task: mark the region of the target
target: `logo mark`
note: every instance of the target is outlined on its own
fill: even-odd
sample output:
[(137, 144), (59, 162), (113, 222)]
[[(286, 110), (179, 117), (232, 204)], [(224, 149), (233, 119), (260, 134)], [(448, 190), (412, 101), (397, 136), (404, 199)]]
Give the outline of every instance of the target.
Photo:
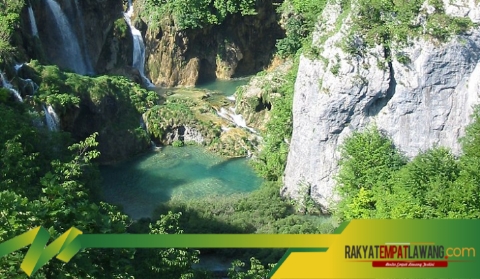
[(56, 258), (64, 262), (69, 262), (74, 255), (81, 249), (81, 244), (77, 237), (83, 233), (74, 227), (72, 227), (52, 242), (47, 247), (47, 243), (50, 238), (49, 232), (44, 227), (37, 227), (29, 231), (13, 238), (0, 244), (0, 258), (26, 246), (31, 245), (21, 264), (20, 268), (30, 277), (51, 259), (56, 255)]

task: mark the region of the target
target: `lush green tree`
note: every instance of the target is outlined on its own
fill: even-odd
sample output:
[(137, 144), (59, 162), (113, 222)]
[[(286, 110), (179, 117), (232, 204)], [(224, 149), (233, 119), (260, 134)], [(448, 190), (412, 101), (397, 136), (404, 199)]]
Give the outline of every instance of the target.
[(285, 169), (289, 147), (289, 143), (293, 129), (293, 117), (292, 110), (294, 86), (298, 69), (298, 58), (276, 91), (281, 96), (272, 100), (271, 118), (266, 126), (266, 130), (263, 136), (265, 142), (261, 151), (258, 155), (258, 159), (252, 164), (260, 175), (270, 181), (278, 181), (283, 175)]
[(480, 139), (479, 111), (476, 109), (473, 122), (467, 129), (466, 136), (461, 140), (464, 151), (459, 159), (454, 156), (449, 149), (438, 147), (432, 148), (419, 154), (405, 165), (404, 160), (392, 147), (391, 140), (375, 131), (369, 131), (362, 133), (356, 133), (345, 141), (342, 151), (342, 156), (338, 180), (338, 190), (343, 198), (336, 212), (340, 218), (345, 220), (367, 218), (388, 218), (397, 219), (420, 218), (426, 219), (443, 218), (480, 218), (480, 194), (478, 154)]
[[(195, 278), (195, 274), (191, 266), (199, 262), (199, 251), (186, 249), (169, 248), (167, 249), (137, 249), (135, 257), (135, 276), (138, 278), (155, 278), (159, 277), (184, 279)], [(181, 213), (168, 212), (166, 215), (161, 215), (159, 220), (154, 223), (149, 225), (149, 234), (181, 234), (183, 232), (179, 226), (179, 220)]]
[(26, 3), (22, 0), (1, 0), (0, 3), (0, 62), (7, 59), (15, 49), (15, 47), (11, 45), (11, 38), (14, 33), (15, 29), (18, 28), (20, 21), (20, 11)]
[(395, 171), (405, 164), (406, 160), (395, 148), (393, 142), (387, 137), (380, 132), (377, 128), (374, 127), (364, 132), (354, 132), (352, 136), (346, 139), (341, 148), (341, 157), (339, 161), (340, 170), (337, 179), (339, 187), (338, 189), (343, 198), (355, 196), (361, 189), (368, 190), (374, 189), (379, 183), (387, 181)]
[[(0, 241), (4, 241), (21, 234), (37, 226), (42, 226), (48, 229), (53, 238), (57, 238), (67, 230), (74, 226), (86, 233), (124, 233), (129, 220), (126, 215), (120, 214), (116, 208), (104, 203), (96, 204), (90, 201), (88, 190), (85, 183), (92, 180), (88, 178), (88, 172), (91, 167), (90, 161), (98, 156), (98, 152), (91, 149), (96, 146), (95, 135), (82, 142), (72, 145), (65, 153), (71, 152), (71, 159), (65, 161), (53, 160), (51, 169), (38, 180), (32, 180), (33, 185), (20, 185), (0, 194), (1, 213), (0, 220), (2, 224), (0, 231)], [(124, 278), (128, 273), (129, 266), (117, 264), (119, 262), (127, 260), (133, 256), (131, 251), (120, 249), (106, 252), (97, 250), (81, 253), (67, 264), (52, 260), (38, 273), (37, 278), (44, 276), (48, 278)], [(16, 278), (23, 273), (18, 269), (26, 251), (23, 249), (0, 260), (1, 270), (9, 274), (4, 278)], [(28, 199), (12, 191), (23, 193), (35, 186), (41, 189), (35, 197), (30, 193), (31, 199)], [(19, 162), (25, 159), (18, 157)]]
[(144, 17), (153, 24), (157, 21), (171, 14), (175, 19), (177, 26), (181, 29), (189, 29), (202, 28), (211, 25), (221, 24), (228, 15), (239, 13), (246, 16), (255, 14), (256, 5), (256, 1), (252, 0), (243, 0), (239, 1), (231, 0), (145, 0), (143, 6)]
[(230, 279), (267, 279), (269, 274), (275, 265), (274, 264), (268, 265), (267, 269), (258, 259), (252, 257), (250, 260), (250, 269), (245, 270), (245, 263), (236, 259), (232, 264), (232, 267), (228, 270), (228, 275)]

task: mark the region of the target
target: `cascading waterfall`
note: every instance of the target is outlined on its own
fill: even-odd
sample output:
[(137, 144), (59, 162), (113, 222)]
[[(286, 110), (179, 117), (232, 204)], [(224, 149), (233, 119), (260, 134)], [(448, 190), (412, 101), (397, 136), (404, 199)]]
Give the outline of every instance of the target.
[(31, 89), (30, 93), (35, 94), (39, 87), (32, 79), (24, 79), (18, 76), (18, 73), (21, 68), (26, 64), (24, 63), (20, 64), (16, 64), (14, 67), (15, 70), (17, 74), (17, 78), (21, 80), (23, 83), (24, 84), (23, 87), (24, 90), (28, 88), (29, 86)]
[(3, 87), (4, 87), (10, 91), (19, 102), (23, 102), (23, 99), (20, 94), (17, 90), (13, 88), (13, 86), (7, 79), (4, 74), (0, 72), (0, 80), (2, 81)]
[(43, 105), (43, 109), (45, 114), (45, 118), (47, 126), (50, 131), (57, 131), (59, 130), (60, 122), (59, 118), (55, 111), (51, 105), (45, 106), (47, 105)]
[(20, 78), (25, 84), (23, 88), (23, 89), (27, 89), (25, 88), (30, 87), (31, 89), (31, 93), (34, 94), (36, 93), (39, 87), (33, 80), (29, 79), (24, 79)]
[(134, 12), (133, 3), (132, 5), (132, 0), (128, 0), (128, 8), (126, 13), (124, 14), (126, 21), (130, 28), (133, 39), (133, 47), (134, 45), (133, 54), (133, 67), (136, 68), (139, 72), (146, 85), (150, 87), (155, 87), (150, 81), (144, 74), (145, 56), (145, 47), (142, 36), (141, 32), (137, 29), (135, 27), (131, 22), (131, 18)]
[(217, 113), (219, 116), (232, 122), (237, 126), (240, 127), (245, 128), (256, 134), (258, 132), (252, 128), (247, 126), (246, 121), (241, 114), (236, 114), (235, 112), (235, 108), (231, 107), (227, 110), (223, 106)]
[(51, 14), (51, 16), (55, 22), (55, 28), (58, 30), (50, 30), (50, 31), (60, 35), (59, 40), (51, 43), (57, 43), (59, 52), (55, 56), (58, 65), (72, 70), (76, 73), (84, 75), (88, 73), (89, 71), (87, 64), (83, 55), (77, 38), (65, 14), (58, 3), (54, 0), (45, 0), (47, 4), (47, 7)]
[(16, 72), (18, 73), (18, 71), (22, 68), (24, 64), (16, 64), (14, 67)]
[(28, 9), (29, 18), (31, 27), (31, 31), (33, 36), (37, 36), (38, 38), (38, 29), (36, 23), (36, 21), (33, 10), (31, 6), (29, 6)]

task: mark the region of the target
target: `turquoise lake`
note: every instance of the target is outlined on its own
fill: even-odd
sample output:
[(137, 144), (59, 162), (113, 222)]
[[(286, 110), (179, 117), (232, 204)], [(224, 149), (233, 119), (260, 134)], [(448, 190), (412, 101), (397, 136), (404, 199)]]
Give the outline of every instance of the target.
[(213, 195), (220, 195), (225, 196), (238, 193), (247, 193), (258, 189), (263, 181), (256, 175), (248, 164), (248, 159), (243, 158), (227, 160), (223, 158), (206, 151), (201, 147), (195, 146), (173, 147), (168, 146), (126, 162), (114, 165), (100, 167), (103, 179), (103, 192), (104, 200), (112, 204), (121, 205), (125, 213), (135, 219), (146, 217), (151, 217), (153, 210), (161, 203), (172, 199), (179, 200), (191, 200)]
[(236, 78), (229, 80), (217, 80), (200, 84), (195, 87), (199, 88), (214, 91), (221, 92), (223, 95), (228, 96), (232, 96), (235, 92), (238, 87), (241, 86), (248, 84), (250, 77), (243, 77), (241, 78)]

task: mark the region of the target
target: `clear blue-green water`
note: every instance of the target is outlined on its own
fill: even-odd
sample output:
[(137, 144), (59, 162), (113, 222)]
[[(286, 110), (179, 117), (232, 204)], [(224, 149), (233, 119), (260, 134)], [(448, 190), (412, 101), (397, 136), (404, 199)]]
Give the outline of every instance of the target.
[(204, 150), (204, 148), (196, 146), (173, 147), (169, 146), (120, 164), (100, 167), (103, 179), (103, 199), (110, 203), (122, 206), (125, 213), (135, 219), (146, 217), (151, 217), (154, 210), (159, 204), (173, 199), (178, 200), (191, 200), (213, 195), (220, 195), (224, 196), (239, 193), (247, 193), (259, 188), (263, 181), (253, 171), (245, 158), (227, 160)]
[(226, 96), (232, 96), (235, 92), (238, 87), (241, 86), (248, 84), (250, 77), (243, 77), (241, 78), (236, 78), (229, 80), (217, 80), (197, 85), (196, 86), (197, 88), (206, 89), (208, 90), (220, 92)]

